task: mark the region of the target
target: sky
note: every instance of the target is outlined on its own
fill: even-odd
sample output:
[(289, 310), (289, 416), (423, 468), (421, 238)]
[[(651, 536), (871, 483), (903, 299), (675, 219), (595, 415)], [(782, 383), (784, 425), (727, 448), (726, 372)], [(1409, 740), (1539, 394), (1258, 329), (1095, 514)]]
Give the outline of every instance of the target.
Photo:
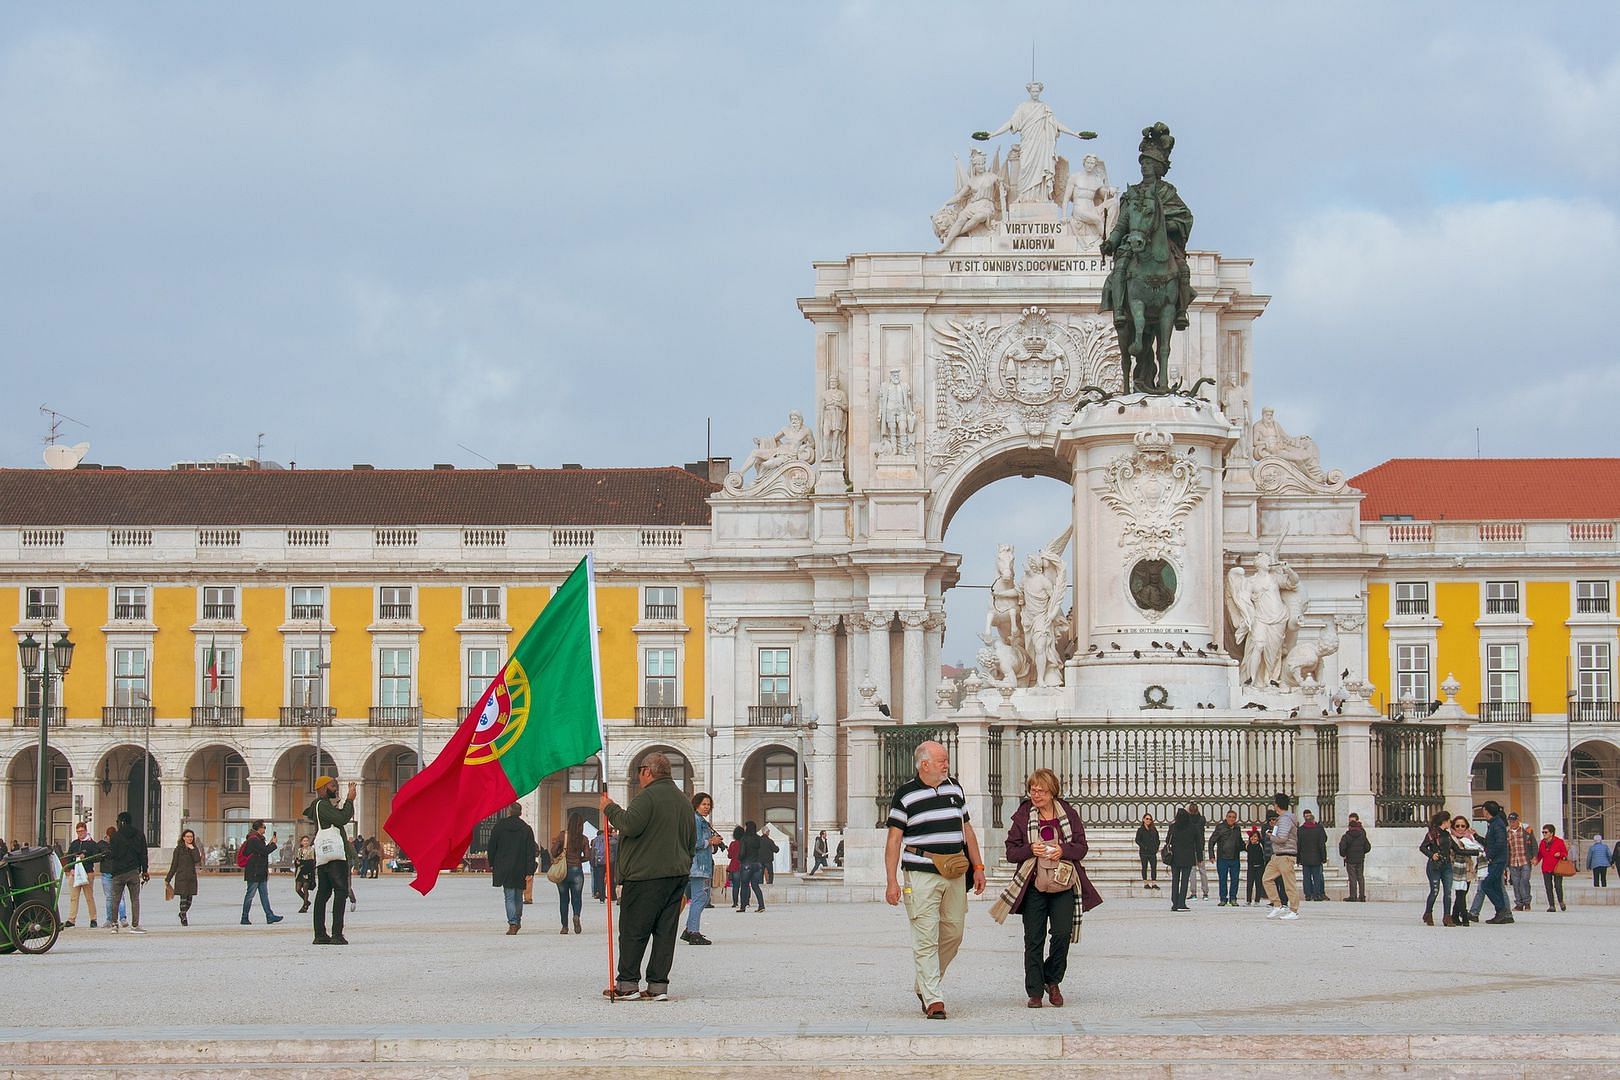
[[(1392, 456), (1612, 455), (1620, 373), (1607, 312), (1620, 263), (1620, 7), (1440, 3), (1107, 5), (942, 3), (481, 5), (358, 2), (345, 4), (4, 5), (0, 17), (0, 466), (39, 464), (44, 403), (73, 418), (63, 437), (92, 444), (89, 460), (140, 468), (254, 450), (301, 467), (505, 462), (652, 465), (700, 459), (710, 417), (716, 453), (743, 457), (751, 439), (813, 401), (812, 333), (794, 303), (812, 290), (811, 262), (857, 251), (922, 250), (971, 131), (996, 128), (1023, 96), (1032, 43), (1046, 98), (1067, 125), (1099, 131), (1098, 152), (1127, 175), (1140, 127), (1164, 119), (1177, 134), (1174, 181), (1197, 217), (1192, 246), (1253, 259), (1255, 287), (1273, 298), (1254, 335), (1256, 402), (1320, 444), (1325, 466), (1353, 473)], [(947, 540), (970, 556), (962, 580), (977, 581), (998, 538), (1028, 549), (1062, 530), (1066, 494), (1050, 481), (1003, 481), (968, 502)], [(971, 642), (955, 612), (948, 656)]]

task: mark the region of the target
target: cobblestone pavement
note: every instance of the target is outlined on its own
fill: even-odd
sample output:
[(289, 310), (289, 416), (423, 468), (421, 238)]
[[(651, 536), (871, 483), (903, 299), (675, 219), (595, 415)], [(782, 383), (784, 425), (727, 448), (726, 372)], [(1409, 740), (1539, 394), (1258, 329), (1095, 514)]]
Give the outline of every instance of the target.
[[(584, 934), (559, 936), (555, 891), (542, 881), (519, 936), (506, 936), (500, 894), (481, 877), (446, 877), (429, 898), (418, 897), (401, 878), (362, 882), (346, 948), (315, 947), (288, 880), (272, 881), (272, 897), (286, 921), (275, 927), (239, 925), (240, 880), (207, 878), (185, 929), (156, 881), (146, 889), (145, 937), (75, 927), (47, 955), (0, 957), (9, 999), (0, 1017), (0, 1038), (163, 1036), (174, 1038), (525, 1034), (938, 1032), (944, 1025), (922, 1021), (911, 990), (908, 934), (901, 911), (874, 903), (777, 905), (761, 913), (713, 909), (703, 919), (710, 947), (678, 945), (670, 1003), (606, 1003), (599, 995), (608, 978), (603, 905), (586, 900)], [(955, 1032), (1193, 1033), (1611, 1031), (1620, 979), (1620, 908), (1604, 907), (1521, 914), (1513, 927), (1425, 928), (1414, 905), (1309, 903), (1297, 922), (1267, 921), (1262, 907), (1230, 909), (1195, 900), (1190, 914), (1171, 914), (1166, 901), (1114, 899), (1089, 915), (1064, 984), (1067, 1008), (1028, 1010), (1022, 992), (1020, 924), (995, 925), (984, 901), (971, 905), (965, 944), (944, 985)]]

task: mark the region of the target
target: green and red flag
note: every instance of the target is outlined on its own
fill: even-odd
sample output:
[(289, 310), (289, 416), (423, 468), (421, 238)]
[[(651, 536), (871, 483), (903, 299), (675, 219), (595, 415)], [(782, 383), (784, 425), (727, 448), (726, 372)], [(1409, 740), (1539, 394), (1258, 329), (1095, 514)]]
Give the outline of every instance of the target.
[(511, 656), (436, 759), (398, 791), (384, 829), (412, 861), (417, 875), (411, 886), (425, 895), (434, 887), (440, 871), (459, 867), (477, 823), (538, 787), (547, 774), (581, 764), (603, 749), (603, 737), (593, 569), (589, 554), (550, 599), (516, 647)]
[(208, 688), (210, 693), (217, 693), (219, 689), (220, 677), (219, 659), (215, 637), (211, 636), (209, 647), (206, 654), (206, 662), (205, 669), (208, 682)]

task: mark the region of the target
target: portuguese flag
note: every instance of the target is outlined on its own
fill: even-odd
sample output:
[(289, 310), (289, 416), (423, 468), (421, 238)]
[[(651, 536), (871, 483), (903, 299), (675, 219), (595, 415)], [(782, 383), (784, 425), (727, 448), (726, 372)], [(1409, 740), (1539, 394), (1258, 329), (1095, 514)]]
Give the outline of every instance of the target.
[(435, 760), (399, 790), (384, 828), (411, 860), (417, 875), (411, 886), (426, 896), (436, 883), (440, 870), (458, 868), (477, 823), (538, 787), (548, 774), (583, 763), (603, 747), (593, 567), (589, 554), (550, 599), (478, 702)]

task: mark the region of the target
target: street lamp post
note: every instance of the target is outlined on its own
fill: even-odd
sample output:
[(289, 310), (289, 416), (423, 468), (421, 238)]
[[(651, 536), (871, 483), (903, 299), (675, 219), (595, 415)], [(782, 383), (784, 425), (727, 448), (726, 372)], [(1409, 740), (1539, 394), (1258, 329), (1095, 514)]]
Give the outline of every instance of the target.
[[(819, 726), (817, 714), (812, 714), (807, 718), (803, 718), (794, 724), (798, 743), (796, 788), (798, 797), (797, 821), (799, 834), (799, 852), (801, 861), (807, 859), (810, 841), (808, 815), (809, 806), (808, 793), (809, 771), (805, 753), (807, 741), (811, 741)], [(799, 717), (803, 717), (801, 701), (798, 712)], [(809, 866), (801, 866), (800, 871), (806, 870)]]
[(40, 847), (49, 846), (49, 823), (47, 769), (49, 758), (49, 723), (51, 714), (53, 660), (56, 674), (65, 676), (70, 668), (75, 645), (64, 632), (54, 644), (50, 643), (52, 620), (46, 618), (42, 623), (43, 643), (37, 641), (28, 633), (19, 644), (19, 656), (25, 676), (33, 674), (37, 664), (41, 679), (38, 750), (36, 773), (37, 814), (36, 832)]

